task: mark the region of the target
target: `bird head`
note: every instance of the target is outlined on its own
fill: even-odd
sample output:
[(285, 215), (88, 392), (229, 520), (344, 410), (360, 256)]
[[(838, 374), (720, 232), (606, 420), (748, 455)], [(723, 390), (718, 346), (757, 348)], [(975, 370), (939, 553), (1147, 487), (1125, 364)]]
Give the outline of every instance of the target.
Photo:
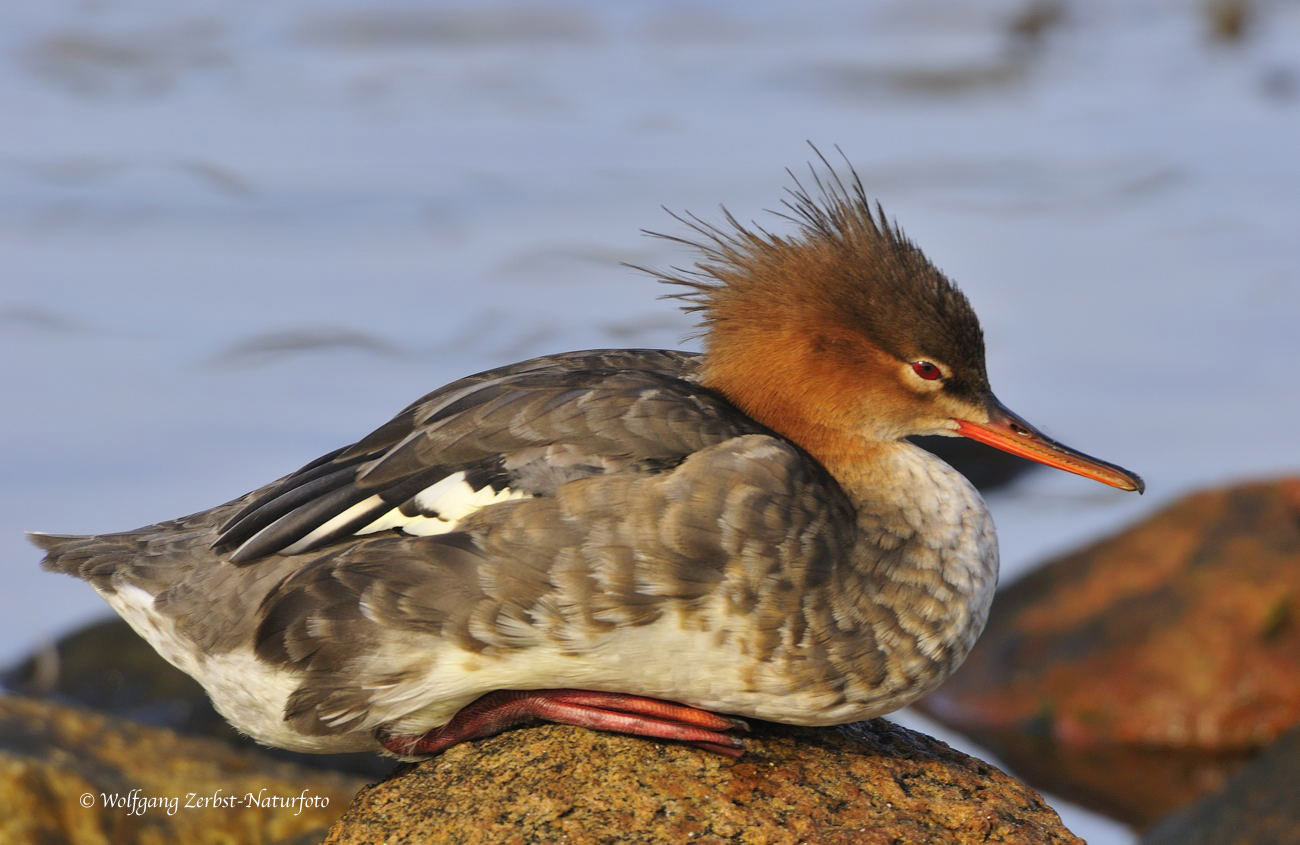
[(921, 435), (965, 436), (1013, 454), (1127, 490), (1144, 490), (1143, 480), (1131, 472), (1058, 443), (1006, 408), (993, 394), (986, 371), (983, 333), (975, 312), (962, 292), (869, 200), (855, 171), (841, 177), (822, 157), (823, 171), (810, 167), (811, 191), (796, 178), (777, 216), (795, 225), (792, 235), (774, 234), (756, 225), (744, 226), (724, 210), (725, 228), (691, 215), (679, 217), (698, 237), (666, 237), (693, 246), (700, 255), (693, 268), (657, 274), (661, 280), (684, 288), (685, 310), (698, 313), (705, 349), (701, 379), (758, 421), (798, 443), (828, 464), (868, 443)]

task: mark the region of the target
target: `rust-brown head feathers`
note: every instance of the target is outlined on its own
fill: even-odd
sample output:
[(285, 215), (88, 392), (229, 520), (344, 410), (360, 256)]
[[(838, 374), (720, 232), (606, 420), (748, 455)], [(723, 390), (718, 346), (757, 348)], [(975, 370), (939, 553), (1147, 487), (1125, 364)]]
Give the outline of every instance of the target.
[(744, 226), (724, 209), (727, 230), (693, 216), (677, 217), (700, 236), (699, 240), (659, 235), (692, 246), (703, 255), (693, 268), (655, 274), (661, 281), (691, 289), (673, 296), (687, 301), (684, 310), (702, 313), (701, 327), (710, 355), (724, 353), (732, 343), (753, 344), (791, 332), (824, 335), (831, 344), (837, 336), (858, 336), (900, 361), (930, 356), (947, 363), (960, 378), (947, 386), (950, 391), (974, 394), (987, 389), (983, 338), (978, 319), (966, 298), (885, 215), (878, 203), (873, 209), (856, 172), (850, 167), (846, 180), (822, 158), (825, 176), (809, 165), (814, 192), (807, 191), (796, 176), (777, 216), (797, 224), (798, 232), (790, 237), (773, 234), (756, 225)]

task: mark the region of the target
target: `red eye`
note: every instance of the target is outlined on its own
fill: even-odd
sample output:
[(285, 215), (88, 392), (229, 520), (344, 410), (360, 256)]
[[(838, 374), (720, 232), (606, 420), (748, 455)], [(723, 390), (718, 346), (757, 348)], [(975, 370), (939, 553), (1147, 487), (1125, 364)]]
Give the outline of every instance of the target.
[(940, 367), (929, 361), (921, 360), (913, 363), (912, 367), (915, 373), (920, 377), (927, 380), (933, 380), (938, 379), (941, 375)]

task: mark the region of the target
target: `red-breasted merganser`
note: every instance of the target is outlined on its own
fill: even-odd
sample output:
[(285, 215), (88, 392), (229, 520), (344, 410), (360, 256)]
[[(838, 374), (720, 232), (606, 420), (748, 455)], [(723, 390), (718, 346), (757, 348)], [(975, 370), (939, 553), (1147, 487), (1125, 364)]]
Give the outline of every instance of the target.
[(1144, 489), (1137, 475), (1052, 441), (1002, 405), (989, 390), (980, 325), (965, 296), (874, 206), (850, 167), (849, 177), (813, 172), (816, 191), (791, 188), (784, 215), (798, 230), (784, 237), (728, 219), (726, 230), (690, 217), (699, 258), (694, 270), (656, 274), (701, 314), (705, 351), (597, 350), (541, 357), (462, 378), (421, 398), (369, 435), (241, 498), (202, 513), (124, 533), (83, 537), (34, 534), (47, 568), (84, 578), (166, 659), (198, 680), (230, 723), (262, 743), (310, 753), (381, 749), (402, 756), (426, 755), (534, 718), (680, 741), (736, 757), (741, 716), (810, 726), (844, 723), (890, 713), (932, 690), (961, 663), (984, 625), (998, 574), (994, 528), (982, 498), (961, 474), (903, 438), (914, 435), (959, 435), (1126, 490)]

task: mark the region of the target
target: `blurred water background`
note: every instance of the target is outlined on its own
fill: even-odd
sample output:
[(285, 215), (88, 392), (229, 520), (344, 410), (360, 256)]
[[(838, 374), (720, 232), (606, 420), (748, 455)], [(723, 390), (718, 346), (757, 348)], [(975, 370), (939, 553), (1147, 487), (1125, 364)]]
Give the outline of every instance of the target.
[[(364, 434), (421, 393), (468, 372), (545, 352), (605, 346), (679, 346), (691, 327), (650, 279), (618, 263), (664, 266), (691, 260), (679, 247), (640, 235), (640, 228), (681, 233), (660, 205), (718, 219), (718, 204), (770, 227), (787, 175), (811, 157), (805, 141), (841, 146), (871, 191), (971, 298), (985, 325), (992, 384), (1006, 403), (1065, 442), (1143, 473), (1150, 490), (1142, 499), (1059, 473), (1037, 472), (989, 498), (1003, 543), (1004, 581), (1056, 552), (1117, 528), (1196, 488), (1300, 467), (1295, 431), (1300, 414), (1300, 2), (1140, 0), (768, 4), (752, 2), (345, 3), (50, 0), (0, 11), (0, 387), (0, 543), (5, 577), (0, 666), (107, 610), (86, 585), (41, 572), (24, 530), (85, 533), (125, 529), (205, 508), (238, 495)], [(1126, 842), (1124, 829), (1057, 803), (1070, 827), (1095, 842)]]

